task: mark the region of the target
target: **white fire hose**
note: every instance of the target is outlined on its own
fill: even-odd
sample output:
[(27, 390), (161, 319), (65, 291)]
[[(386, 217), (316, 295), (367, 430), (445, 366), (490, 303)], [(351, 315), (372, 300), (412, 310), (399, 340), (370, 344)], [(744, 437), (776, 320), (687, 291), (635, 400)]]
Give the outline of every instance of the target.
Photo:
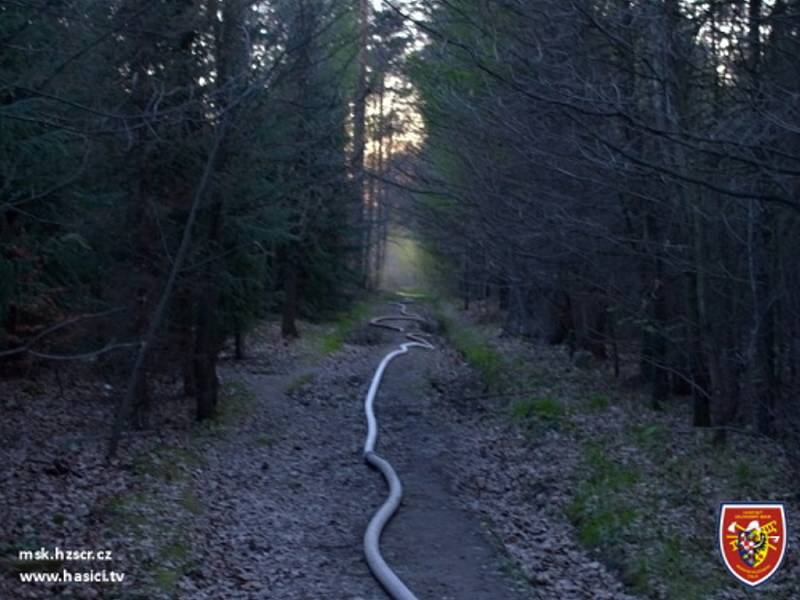
[[(410, 342), (402, 343), (399, 348), (388, 353), (380, 363), (372, 379), (365, 401), (365, 411), (368, 428), (364, 449), (364, 458), (367, 464), (381, 472), (389, 487), (389, 496), (370, 521), (364, 536), (364, 552), (370, 569), (375, 577), (394, 600), (417, 600), (417, 598), (391, 569), (384, 560), (380, 552), (379, 542), (384, 527), (396, 512), (402, 499), (402, 485), (396, 473), (389, 462), (374, 452), (378, 433), (378, 426), (374, 411), (374, 401), (387, 366), (395, 358), (408, 352), (410, 348), (417, 347), (428, 349), (435, 349), (421, 334), (405, 333)], [(370, 325), (389, 329), (395, 331), (406, 332), (401, 326), (386, 324), (385, 321), (425, 321), (422, 317), (408, 312), (405, 303), (393, 303), (401, 309), (402, 315), (377, 317), (370, 321)]]

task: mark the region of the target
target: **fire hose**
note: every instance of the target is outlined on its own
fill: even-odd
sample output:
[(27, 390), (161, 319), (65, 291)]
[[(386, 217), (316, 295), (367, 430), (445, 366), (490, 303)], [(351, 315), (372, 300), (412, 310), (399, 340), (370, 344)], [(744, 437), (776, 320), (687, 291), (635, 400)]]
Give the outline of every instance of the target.
[(364, 552), (369, 567), (375, 577), (393, 600), (417, 600), (417, 598), (387, 564), (381, 555), (379, 542), (383, 529), (396, 512), (402, 499), (402, 484), (391, 464), (375, 452), (378, 430), (378, 425), (374, 410), (374, 402), (385, 371), (389, 363), (397, 357), (409, 352), (410, 348), (418, 347), (428, 349), (435, 349), (421, 334), (408, 333), (402, 326), (384, 323), (388, 321), (402, 321), (425, 322), (421, 316), (409, 313), (404, 303), (392, 303), (400, 308), (402, 314), (394, 316), (381, 316), (371, 320), (370, 325), (404, 333), (410, 341), (403, 343), (384, 357), (374, 373), (365, 401), (365, 411), (368, 428), (364, 449), (364, 458), (366, 463), (381, 473), (389, 488), (389, 495), (383, 504), (373, 516), (364, 534)]

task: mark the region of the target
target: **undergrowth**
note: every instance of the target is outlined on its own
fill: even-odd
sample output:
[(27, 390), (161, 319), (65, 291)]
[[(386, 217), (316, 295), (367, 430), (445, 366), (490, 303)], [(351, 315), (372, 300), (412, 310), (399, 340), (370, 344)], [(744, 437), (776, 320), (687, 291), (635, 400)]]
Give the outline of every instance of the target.
[(657, 413), (649, 411), (645, 421), (622, 426), (608, 437), (583, 443), (577, 483), (567, 510), (580, 541), (598, 554), (608, 566), (618, 571), (624, 583), (634, 591), (647, 597), (664, 597), (670, 600), (701, 600), (737, 583), (726, 573), (717, 556), (715, 512), (720, 498), (743, 499), (771, 497), (780, 486), (777, 467), (764, 464), (763, 457), (739, 452), (733, 447), (716, 447), (707, 432), (687, 430), (675, 435), (667, 422), (659, 422)]
[(531, 346), (493, 344), (493, 330), (469, 321), (443, 301), (433, 304), (448, 340), (482, 378), (490, 391), (522, 390), (509, 404), (496, 405), (529, 441), (541, 431), (557, 430), (558, 435), (542, 438), (560, 444), (578, 445), (577, 461), (564, 476), (574, 482), (562, 507), (581, 544), (619, 576), (631, 591), (642, 596), (672, 600), (702, 600), (738, 586), (718, 559), (716, 517), (720, 499), (788, 498), (789, 492), (778, 456), (767, 448), (754, 452), (746, 450), (754, 440), (734, 436), (725, 447), (713, 444), (711, 431), (688, 427), (688, 408), (677, 399), (662, 412), (650, 411), (641, 395), (613, 388), (598, 370), (591, 373), (571, 369), (554, 349), (541, 350)]
[(355, 304), (350, 310), (340, 315), (333, 321), (325, 325), (318, 339), (318, 346), (320, 351), (324, 354), (330, 354), (339, 351), (357, 326), (363, 326), (368, 317), (372, 303), (369, 301), (363, 301)]
[(491, 345), (491, 337), (488, 331), (458, 318), (454, 310), (445, 302), (434, 299), (432, 303), (435, 316), (441, 326), (443, 333), (453, 347), (478, 374), (488, 391), (497, 392), (502, 390), (505, 386), (506, 365), (502, 355)]
[(625, 492), (633, 488), (642, 475), (633, 468), (610, 460), (598, 442), (591, 442), (584, 445), (584, 455), (586, 463), (586, 475), (575, 490), (567, 512), (576, 525), (579, 541), (590, 547), (603, 547), (606, 551), (611, 546), (621, 542), (632, 533), (630, 529), (636, 515), (636, 509), (624, 499)]
[(511, 421), (518, 425), (531, 440), (536, 439), (552, 430), (572, 429), (572, 425), (568, 418), (568, 412), (566, 406), (558, 400), (548, 396), (519, 399), (512, 402), (510, 409), (510, 415)]
[[(191, 481), (186, 475), (186, 469), (200, 467), (204, 463), (196, 451), (167, 446), (162, 446), (141, 455), (134, 463), (135, 472), (149, 479), (138, 481), (132, 489), (119, 493), (108, 500), (104, 511), (113, 528), (128, 537), (149, 540), (146, 545), (154, 549), (134, 558), (150, 579), (141, 583), (139, 588), (144, 595), (152, 596), (149, 585), (154, 592), (170, 597), (176, 594), (178, 581), (196, 562), (189, 538), (191, 523), (203, 513), (204, 507), (191, 488)], [(179, 489), (177, 496), (164, 493), (164, 488), (152, 483), (159, 480), (167, 484), (169, 490)]]
[[(142, 452), (133, 460), (132, 469), (136, 477), (129, 489), (110, 498), (105, 503), (104, 512), (113, 529), (124, 535), (147, 541), (143, 546), (152, 549), (135, 558), (148, 578), (139, 585), (142, 597), (177, 597), (179, 580), (198, 563), (190, 535), (194, 523), (206, 510), (202, 501), (193, 490), (192, 472), (205, 466), (203, 448), (208, 439), (232, 435), (232, 431), (254, 410), (256, 398), (250, 387), (243, 381), (232, 380), (225, 383), (220, 390), (220, 400), (216, 416), (194, 428), (183, 445), (162, 444)], [(256, 439), (257, 445), (270, 445), (271, 439), (265, 434)]]
[(294, 396), (301, 392), (306, 387), (314, 381), (316, 376), (313, 372), (306, 372), (308, 373), (303, 373), (295, 377), (286, 387), (286, 394), (290, 396)]

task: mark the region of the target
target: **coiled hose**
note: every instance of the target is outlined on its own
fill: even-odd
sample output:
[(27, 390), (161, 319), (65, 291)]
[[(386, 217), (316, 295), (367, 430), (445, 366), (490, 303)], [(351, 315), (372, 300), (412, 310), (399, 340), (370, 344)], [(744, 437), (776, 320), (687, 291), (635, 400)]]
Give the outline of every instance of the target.
[[(421, 334), (405, 333), (410, 342), (402, 343), (399, 348), (388, 353), (380, 363), (372, 379), (365, 401), (365, 411), (368, 429), (364, 447), (364, 458), (367, 464), (379, 471), (384, 478), (389, 488), (389, 495), (383, 504), (373, 516), (364, 534), (364, 553), (370, 569), (375, 577), (394, 600), (417, 600), (417, 598), (387, 564), (381, 555), (379, 544), (382, 531), (399, 507), (402, 497), (402, 483), (390, 463), (381, 457), (374, 451), (377, 440), (378, 426), (374, 411), (374, 402), (385, 371), (389, 363), (397, 357), (408, 352), (410, 348), (417, 347), (428, 349), (435, 349)], [(394, 316), (381, 316), (371, 320), (370, 325), (401, 332), (406, 332), (401, 326), (384, 323), (387, 321), (410, 321), (423, 322), (424, 318), (408, 312), (405, 303), (392, 303), (400, 308), (402, 314)]]

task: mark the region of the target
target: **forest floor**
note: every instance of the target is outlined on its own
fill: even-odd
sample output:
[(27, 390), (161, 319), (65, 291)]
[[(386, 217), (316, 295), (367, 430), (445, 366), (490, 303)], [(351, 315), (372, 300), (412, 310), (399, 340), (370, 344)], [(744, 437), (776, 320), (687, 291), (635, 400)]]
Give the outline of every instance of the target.
[[(791, 522), (800, 509), (796, 468), (779, 443), (746, 430), (730, 431), (725, 444), (714, 443), (714, 431), (691, 427), (691, 398), (675, 397), (658, 410), (652, 409), (647, 390), (636, 384), (637, 353), (621, 354), (621, 375), (614, 378), (609, 361), (593, 361), (579, 369), (564, 347), (533, 343), (502, 335), (499, 316), (480, 302), (466, 312), (439, 301), (435, 310), (450, 342), (487, 384), (486, 398), (467, 398), (465, 411), (485, 411), (487, 421), (505, 431), (497, 439), (511, 448), (513, 466), (527, 465), (531, 475), (508, 513), (496, 509), (488, 511), (494, 530), (513, 540), (504, 547), (519, 564), (525, 565), (529, 536), (514, 535), (515, 521), (533, 506), (553, 515), (559, 534), (580, 542), (581, 548), (615, 574), (625, 585), (625, 591), (639, 597), (674, 600), (743, 599), (755, 595), (783, 599), (800, 598), (800, 557), (795, 553), (800, 537)], [(720, 561), (717, 538), (717, 520), (720, 504), (725, 501), (784, 502), (788, 517), (788, 551), (779, 573), (756, 590), (746, 589), (731, 576)], [(502, 482), (493, 489), (506, 503), (510, 498)], [(522, 432), (526, 440), (508, 443), (513, 431)]]
[[(61, 385), (46, 371), (35, 379), (1, 382), (0, 465), (0, 598), (385, 599), (365, 565), (361, 546), (364, 527), (387, 494), (382, 479), (360, 458), (364, 434), (363, 397), (379, 359), (402, 339), (402, 335), (365, 326), (369, 316), (396, 312), (384, 303), (372, 303), (334, 324), (303, 324), (301, 341), (285, 344), (275, 323), (265, 323), (251, 336), (246, 360), (223, 360), (223, 411), (212, 424), (193, 424), (190, 403), (179, 395), (177, 383), (162, 382), (153, 431), (126, 437), (120, 457), (110, 465), (103, 463), (103, 435), (117, 388), (86, 373), (62, 376)], [(433, 339), (436, 351), (416, 350), (391, 364), (375, 405), (380, 423), (378, 452), (392, 463), (406, 486), (402, 510), (385, 531), (382, 547), (387, 561), (422, 599), (747, 598), (715, 558), (715, 502), (757, 492), (788, 502), (790, 519), (796, 502), (775, 450), (734, 440), (726, 450), (711, 450), (707, 440), (684, 425), (685, 405), (655, 414), (636, 406), (638, 392), (623, 392), (601, 366), (575, 370), (563, 351), (506, 339), (480, 314), (439, 308), (434, 311), (445, 326)], [(103, 569), (126, 573), (123, 584), (20, 583), (20, 572)], [(19, 560), (18, 551), (55, 548), (112, 551), (110, 561)], [(770, 599), (798, 597), (800, 565), (791, 552), (775, 582), (767, 584)], [(535, 391), (497, 397), (500, 387)]]

